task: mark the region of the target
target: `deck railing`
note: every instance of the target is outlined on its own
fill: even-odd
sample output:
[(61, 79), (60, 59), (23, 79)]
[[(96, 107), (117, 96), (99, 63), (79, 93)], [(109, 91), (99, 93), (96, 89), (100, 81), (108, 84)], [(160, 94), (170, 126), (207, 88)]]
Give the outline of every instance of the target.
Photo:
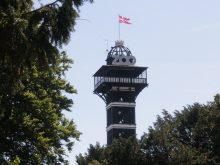
[(120, 77), (95, 77), (94, 82), (95, 86), (94, 84), (94, 89), (95, 89), (100, 85), (103, 83), (120, 83), (127, 84), (125, 83), (132, 84), (147, 84), (147, 78), (136, 78)]

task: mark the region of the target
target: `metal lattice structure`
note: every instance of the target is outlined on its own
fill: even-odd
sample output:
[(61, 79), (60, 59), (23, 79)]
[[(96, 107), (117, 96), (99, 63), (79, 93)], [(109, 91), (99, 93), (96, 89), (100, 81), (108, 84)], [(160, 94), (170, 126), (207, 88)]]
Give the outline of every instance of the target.
[[(135, 57), (133, 56), (132, 55), (131, 51), (126, 47), (124, 46), (124, 42), (122, 41), (116, 41), (115, 46), (113, 47), (111, 47), (111, 49), (108, 54), (107, 59), (106, 58), (107, 65), (117, 64), (121, 65), (125, 64), (123, 60), (123, 59), (128, 58), (129, 58), (126, 64), (127, 65), (132, 64), (132, 62), (135, 63), (136, 61)], [(115, 64), (114, 62), (114, 59), (116, 59), (118, 60), (115, 60)], [(122, 60), (120, 64), (120, 59)], [(133, 60), (131, 61), (129, 63), (129, 60)]]

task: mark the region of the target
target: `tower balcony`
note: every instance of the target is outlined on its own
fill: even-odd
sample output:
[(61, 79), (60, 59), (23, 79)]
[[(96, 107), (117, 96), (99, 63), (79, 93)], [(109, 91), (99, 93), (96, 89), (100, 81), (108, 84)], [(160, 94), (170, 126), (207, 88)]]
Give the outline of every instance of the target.
[(122, 100), (129, 102), (135, 102), (135, 100), (138, 95), (142, 90), (143, 89), (148, 86), (147, 77), (147, 67), (130, 66), (108, 65), (104, 65), (93, 75), (94, 79), (94, 93), (96, 94), (104, 100), (106, 104), (110, 103), (111, 102)]
[(110, 84), (120, 86), (134, 86), (141, 85), (146, 86), (148, 85), (146, 76), (145, 78), (136, 78), (120, 77), (94, 77), (94, 91), (95, 91), (104, 84)]

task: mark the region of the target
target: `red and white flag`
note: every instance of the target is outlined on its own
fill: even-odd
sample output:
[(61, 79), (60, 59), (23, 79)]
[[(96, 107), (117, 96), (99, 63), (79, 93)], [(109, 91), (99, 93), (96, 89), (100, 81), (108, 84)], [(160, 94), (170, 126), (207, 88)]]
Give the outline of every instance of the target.
[(126, 17), (122, 16), (119, 15), (119, 23), (131, 24), (129, 21), (130, 19)]

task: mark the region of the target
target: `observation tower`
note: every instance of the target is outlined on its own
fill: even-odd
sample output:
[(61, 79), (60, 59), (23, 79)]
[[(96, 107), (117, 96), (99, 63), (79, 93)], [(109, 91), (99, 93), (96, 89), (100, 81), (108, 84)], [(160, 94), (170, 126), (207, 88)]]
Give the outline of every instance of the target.
[(136, 132), (135, 109), (136, 103), (135, 101), (138, 95), (144, 88), (148, 86), (147, 79), (147, 67), (135, 66), (136, 59), (128, 48), (124, 46), (124, 41), (116, 41), (115, 44), (108, 53), (106, 61), (106, 65), (101, 66), (95, 74), (93, 75), (94, 79), (94, 94), (96, 94), (103, 99), (106, 104), (107, 121), (107, 125), (106, 129), (107, 133), (107, 145), (111, 144), (113, 139), (121, 137), (123, 138), (127, 138), (131, 136), (136, 136)]

